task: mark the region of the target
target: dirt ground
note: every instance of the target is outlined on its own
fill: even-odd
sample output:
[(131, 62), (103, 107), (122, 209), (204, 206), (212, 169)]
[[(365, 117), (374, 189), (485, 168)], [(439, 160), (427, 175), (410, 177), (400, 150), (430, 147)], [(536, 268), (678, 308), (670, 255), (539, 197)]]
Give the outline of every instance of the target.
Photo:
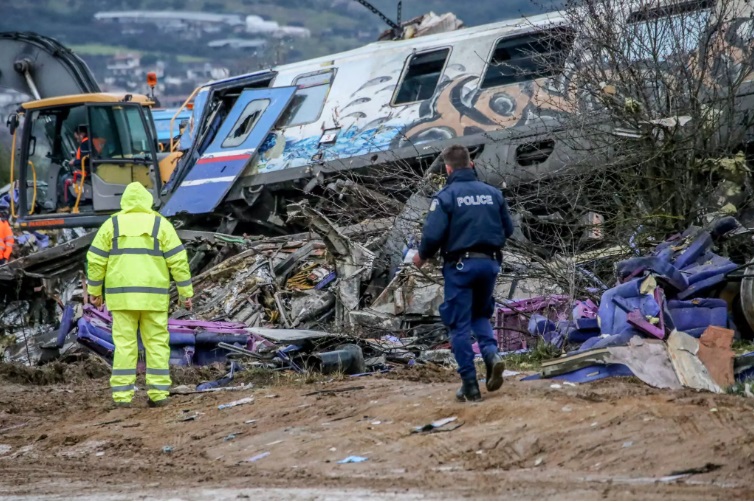
[[(107, 377), (95, 370), (73, 379), (60, 367), (56, 377), (28, 385), (18, 373), (0, 372), (0, 443), (0, 497), (14, 499), (385, 499), (750, 499), (754, 498), (754, 400), (729, 395), (657, 391), (631, 379), (611, 379), (584, 385), (553, 388), (553, 381), (522, 382), (510, 377), (500, 392), (485, 395), (482, 403), (455, 403), (456, 375), (448, 370), (405, 370), (393, 375), (308, 383), (299, 378), (272, 378), (244, 391), (175, 396), (166, 408), (149, 409), (141, 391), (134, 409), (113, 409), (109, 404)], [(411, 434), (413, 427), (455, 415), (445, 432)], [(253, 403), (220, 410), (217, 405), (252, 396)], [(369, 459), (361, 463), (338, 464), (339, 460), (355, 455)]]

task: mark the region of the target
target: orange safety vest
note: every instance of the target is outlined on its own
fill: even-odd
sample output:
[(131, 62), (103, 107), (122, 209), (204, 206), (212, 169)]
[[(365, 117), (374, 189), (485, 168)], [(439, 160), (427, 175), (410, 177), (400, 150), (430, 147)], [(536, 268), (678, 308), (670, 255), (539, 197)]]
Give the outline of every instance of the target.
[(80, 161), (81, 159), (81, 146), (85, 144), (85, 143), (89, 141), (88, 137), (84, 137), (81, 142), (77, 150), (76, 156), (76, 160)]
[(10, 260), (15, 242), (15, 238), (10, 225), (6, 220), (0, 220), (0, 259)]

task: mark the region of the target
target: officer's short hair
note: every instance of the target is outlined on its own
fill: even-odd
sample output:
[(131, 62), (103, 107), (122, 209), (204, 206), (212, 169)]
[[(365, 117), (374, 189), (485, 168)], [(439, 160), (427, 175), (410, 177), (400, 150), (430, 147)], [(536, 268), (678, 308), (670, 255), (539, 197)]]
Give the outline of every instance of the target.
[(76, 131), (77, 133), (84, 134), (88, 134), (88, 129), (87, 125), (83, 124), (81, 124), (77, 126)]
[(459, 145), (453, 145), (446, 148), (442, 153), (443, 157), (444, 163), (454, 169), (471, 168), (471, 160), (469, 151), (465, 146)]

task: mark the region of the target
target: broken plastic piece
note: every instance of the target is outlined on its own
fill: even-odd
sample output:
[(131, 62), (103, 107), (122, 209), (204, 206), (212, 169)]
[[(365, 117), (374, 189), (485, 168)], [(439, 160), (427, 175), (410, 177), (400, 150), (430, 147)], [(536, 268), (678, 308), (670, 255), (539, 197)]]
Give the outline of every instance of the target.
[(248, 398), (245, 398), (228, 403), (219, 405), (217, 409), (221, 410), (234, 407), (245, 404), (253, 403), (255, 398), (251, 397), (246, 397)]
[(359, 463), (367, 461), (368, 459), (367, 457), (355, 456), (349, 456), (337, 462), (339, 464), (355, 463)]

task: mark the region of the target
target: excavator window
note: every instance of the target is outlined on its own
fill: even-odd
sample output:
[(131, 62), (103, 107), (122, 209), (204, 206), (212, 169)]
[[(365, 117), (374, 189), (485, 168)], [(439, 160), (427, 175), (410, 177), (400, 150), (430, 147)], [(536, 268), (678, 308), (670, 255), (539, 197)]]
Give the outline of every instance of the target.
[(143, 120), (141, 112), (137, 106), (122, 106), (89, 106), (89, 116), (94, 149), (94, 157), (99, 160), (104, 159), (134, 159), (151, 160), (153, 145)]

